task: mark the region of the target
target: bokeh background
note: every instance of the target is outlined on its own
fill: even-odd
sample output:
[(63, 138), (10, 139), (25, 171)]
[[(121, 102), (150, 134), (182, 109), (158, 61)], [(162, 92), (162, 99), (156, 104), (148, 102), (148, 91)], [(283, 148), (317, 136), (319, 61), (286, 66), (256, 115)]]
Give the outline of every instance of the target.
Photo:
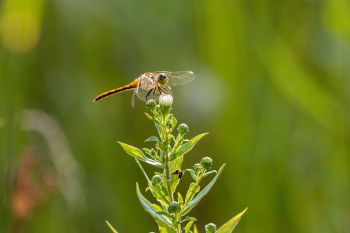
[(138, 101), (134, 110), (130, 105), (131, 93), (124, 93), (94, 104), (91, 99), (101, 91), (129, 82), (145, 71), (162, 70), (193, 70), (196, 74), (196, 81), (175, 90), (174, 111), (179, 121), (187, 123), (191, 129), (190, 136), (207, 131), (211, 133), (189, 155), (185, 165), (190, 166), (205, 156), (211, 156), (217, 168), (225, 161), (228, 165), (213, 190), (191, 214), (199, 219), (198, 225), (202, 232), (205, 223), (212, 222), (220, 225), (247, 206), (249, 210), (236, 230), (242, 233), (338, 233), (350, 231), (350, 133), (349, 129), (350, 77), (350, 2), (346, 0), (257, 0), (251, 1), (237, 0), (147, 1), (125, 0), (1, 0), (0, 24), (0, 232), (71, 232), (109, 232), (103, 220), (108, 220), (121, 232), (142, 232), (157, 231), (156, 225), (139, 204), (135, 192), (136, 180), (145, 187), (144, 179), (133, 160), (124, 154), (117, 144), (117, 140), (142, 147), (145, 138), (155, 133), (153, 126), (144, 116), (144, 104)]

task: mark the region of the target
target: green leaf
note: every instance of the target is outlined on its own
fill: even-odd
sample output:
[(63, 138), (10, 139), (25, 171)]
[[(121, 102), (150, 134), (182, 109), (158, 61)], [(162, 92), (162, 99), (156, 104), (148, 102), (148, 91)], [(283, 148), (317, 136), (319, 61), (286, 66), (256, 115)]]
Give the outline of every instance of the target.
[(216, 175), (208, 184), (202, 191), (198, 193), (196, 197), (192, 199), (185, 208), (182, 213), (184, 215), (186, 214), (194, 208), (200, 201), (210, 190), (213, 186), (217, 180), (225, 166), (225, 164), (223, 164), (220, 168), (217, 174)]
[(189, 233), (191, 228), (195, 222), (195, 220), (192, 220), (188, 222), (185, 227), (184, 230), (185, 233)]
[(196, 225), (197, 224), (194, 224), (193, 231), (193, 233), (198, 233), (198, 229)]
[(135, 161), (138, 165), (140, 169), (144, 175), (147, 181), (149, 186), (151, 186), (151, 181), (148, 176), (141, 164), (136, 158)]
[(169, 205), (169, 201), (166, 196), (165, 196), (161, 193), (162, 192), (153, 187), (149, 184), (149, 187), (148, 188), (151, 192), (154, 198), (163, 206)]
[(151, 136), (144, 141), (146, 142), (158, 142), (159, 140), (160, 139), (156, 136)]
[(136, 147), (120, 142), (118, 142), (126, 153), (131, 156), (139, 160), (154, 166), (161, 167), (162, 167), (161, 163), (159, 163), (159, 162), (146, 157), (142, 151)]
[(147, 148), (142, 148), (142, 151), (148, 155), (152, 156), (151, 155), (151, 150)]
[(192, 169), (186, 169), (186, 171), (188, 171), (193, 179), (193, 180), (197, 180), (197, 177), (194, 170)]
[(189, 188), (186, 194), (185, 201), (185, 203), (189, 203), (197, 192), (199, 192), (200, 188), (200, 186), (193, 182), (194, 183), (191, 183)]
[(213, 171), (206, 172), (203, 176), (203, 178), (207, 176), (212, 174), (216, 174), (218, 172), (215, 170), (211, 170)]
[(184, 223), (192, 220), (197, 221), (197, 219), (193, 217), (187, 216), (182, 220), (181, 219), (181, 223)]
[(183, 198), (181, 194), (181, 193), (178, 192), (177, 195), (178, 197), (177, 201), (182, 204), (183, 202)]
[(113, 233), (118, 233), (116, 229), (109, 223), (110, 222), (106, 220), (105, 222), (110, 229)]
[[(173, 192), (175, 192), (177, 187), (180, 182), (180, 180), (177, 175), (172, 175), (171, 178), (171, 188)], [(173, 174), (173, 172), (170, 173)]]
[(154, 121), (154, 120), (153, 116), (149, 115), (151, 114), (145, 113), (146, 116), (149, 120)]
[(175, 159), (170, 161), (169, 164), (171, 173), (175, 172), (177, 170), (181, 170), (182, 165), (183, 161), (183, 156), (179, 157)]
[(162, 125), (156, 122), (155, 121), (155, 126), (162, 141), (163, 140), (164, 142), (165, 139), (164, 134), (164, 130)]
[(152, 205), (142, 194), (139, 189), (139, 187), (137, 183), (136, 184), (136, 189), (137, 195), (141, 203), (141, 204), (146, 211), (147, 212), (163, 227), (169, 232), (167, 233), (175, 233), (176, 231), (176, 230), (173, 226), (170, 220), (164, 216), (157, 213), (157, 209), (156, 211), (152, 206)]
[(190, 151), (199, 141), (201, 139), (209, 133), (203, 133), (194, 137), (187, 142), (186, 142), (180, 146), (179, 147), (174, 153), (172, 156), (173, 159), (175, 159), (181, 156), (182, 156)]
[(232, 218), (218, 229), (216, 232), (217, 233), (231, 233), (235, 228), (241, 219), (243, 215), (247, 210), (249, 208), (247, 208), (243, 210), (243, 211)]
[(158, 225), (159, 229), (159, 232), (162, 233), (168, 233), (166, 229), (166, 228), (159, 226)]
[(174, 130), (177, 124), (177, 120), (172, 114), (171, 118), (171, 122), (172, 130)]

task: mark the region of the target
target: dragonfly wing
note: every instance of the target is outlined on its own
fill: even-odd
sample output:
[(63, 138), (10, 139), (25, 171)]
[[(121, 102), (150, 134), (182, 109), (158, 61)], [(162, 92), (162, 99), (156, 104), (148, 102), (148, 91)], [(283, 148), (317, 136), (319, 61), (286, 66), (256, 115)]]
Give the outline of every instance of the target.
[(158, 102), (160, 94), (167, 94), (172, 95), (172, 92), (170, 86), (166, 85), (163, 85), (149, 90), (146, 90), (139, 88), (136, 93), (137, 97), (143, 101), (146, 101), (152, 99)]
[(139, 88), (136, 93), (136, 95), (140, 100), (145, 101), (146, 101), (146, 97), (149, 92), (149, 90), (147, 90)]
[(160, 74), (158, 73), (165, 73), (168, 77), (169, 79), (167, 84), (170, 86), (179, 86), (184, 85), (194, 80), (195, 78), (195, 74), (191, 71), (179, 71), (175, 72), (163, 71), (158, 71), (154, 73)]

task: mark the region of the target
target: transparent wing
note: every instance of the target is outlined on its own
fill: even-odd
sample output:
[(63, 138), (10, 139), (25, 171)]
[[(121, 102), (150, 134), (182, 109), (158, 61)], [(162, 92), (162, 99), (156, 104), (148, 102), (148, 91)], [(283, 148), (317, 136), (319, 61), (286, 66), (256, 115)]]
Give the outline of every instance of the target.
[(190, 82), (195, 79), (195, 74), (191, 71), (179, 71), (175, 72), (163, 71), (156, 71), (158, 72), (153, 72), (157, 74), (161, 73), (165, 73), (168, 76), (169, 80), (167, 84), (167, 85), (172, 86), (179, 86), (184, 85)]
[(158, 102), (159, 96), (162, 94), (168, 94), (172, 95), (172, 92), (170, 87), (166, 85), (163, 85), (163, 86), (149, 90), (145, 90), (140, 88), (137, 90), (135, 90), (135, 93), (137, 97), (143, 101), (147, 101), (148, 100), (153, 99)]

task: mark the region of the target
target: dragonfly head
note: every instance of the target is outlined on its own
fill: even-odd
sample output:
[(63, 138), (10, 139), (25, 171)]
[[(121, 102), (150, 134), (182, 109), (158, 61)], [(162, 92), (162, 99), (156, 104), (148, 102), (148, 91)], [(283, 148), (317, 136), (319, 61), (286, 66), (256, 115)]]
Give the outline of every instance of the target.
[(158, 78), (158, 82), (163, 85), (164, 84), (166, 83), (168, 78), (166, 74), (164, 73), (159, 73)]

